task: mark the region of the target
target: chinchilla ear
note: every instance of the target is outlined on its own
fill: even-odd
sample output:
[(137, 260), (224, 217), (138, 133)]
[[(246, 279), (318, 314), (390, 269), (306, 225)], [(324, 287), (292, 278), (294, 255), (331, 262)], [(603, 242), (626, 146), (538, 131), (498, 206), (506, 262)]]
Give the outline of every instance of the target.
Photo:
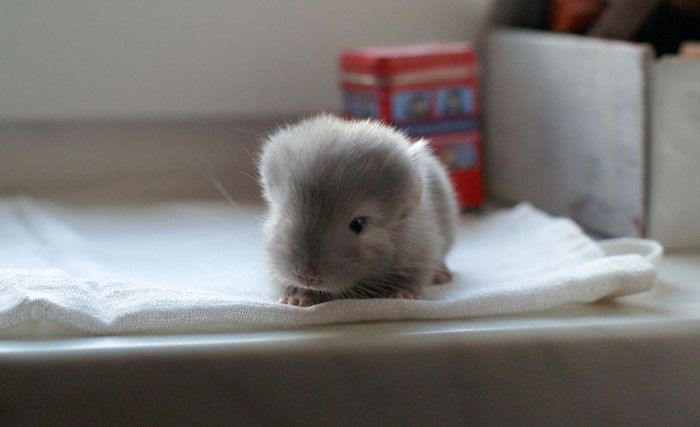
[(419, 172), (418, 172), (414, 180), (412, 192), (410, 200), (408, 204), (408, 210), (412, 209), (420, 203), (422, 197), (423, 187), (422, 183), (422, 179)]
[(420, 165), (423, 160), (423, 157), (430, 154), (429, 142), (423, 138), (411, 144), (409, 148), (409, 154), (413, 163), (414, 175), (412, 186), (412, 192), (406, 212), (409, 211), (419, 204), (423, 195), (423, 178), (421, 175), (421, 170)]

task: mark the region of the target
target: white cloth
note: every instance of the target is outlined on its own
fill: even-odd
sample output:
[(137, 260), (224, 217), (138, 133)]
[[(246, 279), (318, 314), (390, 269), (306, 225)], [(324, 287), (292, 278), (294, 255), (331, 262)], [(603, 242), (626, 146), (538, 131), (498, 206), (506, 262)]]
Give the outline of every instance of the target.
[(155, 205), (98, 207), (63, 205), (29, 199), (0, 199), (0, 329), (36, 319), (57, 322), (90, 333), (113, 333), (195, 327), (208, 324), (228, 324), (231, 328), (247, 326), (282, 327), (373, 320), (461, 318), (541, 310), (569, 303), (588, 303), (602, 298), (651, 290), (655, 282), (655, 267), (639, 255), (605, 256), (600, 246), (590, 239), (571, 220), (551, 217), (527, 205), (465, 220), (447, 264), (454, 270), (454, 283), (428, 286), (423, 300), (339, 300), (303, 309), (279, 304), (274, 289), (267, 284), (260, 248), (259, 211), (209, 202), (165, 203)]

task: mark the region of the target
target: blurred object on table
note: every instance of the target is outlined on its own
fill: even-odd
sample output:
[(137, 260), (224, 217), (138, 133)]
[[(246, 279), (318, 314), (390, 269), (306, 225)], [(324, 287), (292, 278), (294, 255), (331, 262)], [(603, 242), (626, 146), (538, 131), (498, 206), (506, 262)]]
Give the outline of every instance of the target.
[(681, 46), (679, 54), (684, 57), (695, 58), (700, 59), (700, 43), (696, 42), (684, 42)]
[(556, 32), (579, 33), (584, 33), (595, 21), (602, 11), (605, 5), (604, 0), (551, 0), (548, 15), (549, 27)]
[(629, 40), (635, 36), (662, 2), (661, 0), (617, 0), (610, 1), (603, 11), (600, 17), (588, 32), (588, 36), (625, 40)]
[(593, 37), (652, 44), (658, 57), (671, 53), (678, 53), (680, 45), (687, 41), (700, 41), (700, 0), (552, 0), (531, 2), (523, 0), (500, 0), (495, 3), (493, 20), (494, 26), (502, 26), (546, 30), (565, 33), (582, 34)]
[(667, 1), (662, 3), (654, 12), (647, 21), (634, 36), (633, 41), (652, 44), (658, 56), (678, 53), (682, 43), (691, 40), (700, 40), (700, 0), (689, 0), (687, 1)]
[(548, 26), (547, 18), (550, 0), (493, 0), (491, 8), (491, 21), (493, 26), (508, 26), (531, 29), (546, 30)]

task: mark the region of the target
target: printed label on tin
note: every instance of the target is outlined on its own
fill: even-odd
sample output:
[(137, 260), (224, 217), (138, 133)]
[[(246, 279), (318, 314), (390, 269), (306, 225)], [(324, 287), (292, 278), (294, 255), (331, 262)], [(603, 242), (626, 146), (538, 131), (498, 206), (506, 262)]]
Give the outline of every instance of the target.
[(392, 98), (392, 112), (393, 120), (398, 122), (405, 121), (427, 119), (431, 117), (432, 103), (431, 91), (423, 90), (419, 91), (404, 91), (395, 93)]
[(440, 157), (443, 163), (451, 170), (464, 170), (473, 169), (478, 166), (478, 158), (477, 151), (473, 144), (474, 143), (466, 143), (445, 147), (441, 150)]
[(464, 85), (454, 86), (406, 90), (400, 90), (393, 93), (391, 100), (391, 117), (394, 122), (403, 123), (438, 119), (462, 117), (476, 114), (476, 106), (474, 89)]
[(444, 137), (435, 137), (431, 138), (431, 143), (436, 154), (447, 168), (452, 171), (477, 169), (480, 165), (479, 156), (479, 151), (477, 147), (478, 137), (470, 134), (463, 135), (452, 135)]
[(475, 110), (474, 96), (471, 90), (466, 87), (453, 87), (451, 88), (444, 88), (437, 91), (437, 115), (440, 117), (447, 117), (473, 114)]
[(343, 92), (343, 106), (345, 113), (353, 117), (360, 118), (379, 118), (378, 102), (376, 93), (369, 91), (353, 91), (347, 90)]

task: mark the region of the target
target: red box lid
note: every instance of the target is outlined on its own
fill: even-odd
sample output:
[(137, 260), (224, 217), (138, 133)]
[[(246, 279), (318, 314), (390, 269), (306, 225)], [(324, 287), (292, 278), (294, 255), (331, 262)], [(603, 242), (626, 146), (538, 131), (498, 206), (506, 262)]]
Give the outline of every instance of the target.
[(461, 67), (476, 67), (476, 56), (471, 45), (463, 42), (452, 42), (450, 43), (432, 43), (385, 47), (372, 47), (343, 51), (340, 56), (340, 66), (342, 71), (347, 73), (368, 74), (378, 77), (391, 77), (395, 75), (434, 68)]

